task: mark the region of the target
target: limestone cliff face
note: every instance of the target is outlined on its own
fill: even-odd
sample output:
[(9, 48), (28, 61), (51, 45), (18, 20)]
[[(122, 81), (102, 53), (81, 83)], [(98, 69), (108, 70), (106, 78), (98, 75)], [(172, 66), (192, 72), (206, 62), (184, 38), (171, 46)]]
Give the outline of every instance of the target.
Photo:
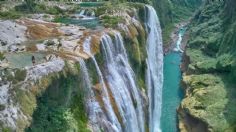
[(186, 57), (189, 62), (183, 76), (183, 85), (185, 89), (185, 96), (179, 108), (179, 116), (180, 122), (179, 126), (181, 131), (228, 131), (232, 132), (236, 130), (235, 124), (236, 120), (235, 109), (236, 111), (235, 97), (236, 93), (235, 86), (235, 54), (233, 51), (235, 47), (235, 9), (231, 7), (236, 3), (233, 1), (206, 1), (203, 7), (196, 15), (190, 27), (190, 37), (186, 49)]
[[(1, 58), (0, 65), (1, 76), (0, 81), (0, 131), (56, 131), (90, 131), (96, 124), (90, 124), (88, 117), (90, 112), (89, 105), (90, 96), (88, 96), (89, 90), (84, 87), (85, 80), (82, 67), (80, 60), (82, 60), (86, 63), (95, 96), (101, 106), (104, 104), (101, 93), (101, 87), (99, 83), (99, 76), (97, 73), (92, 56), (97, 60), (98, 65), (104, 73), (108, 71), (103, 66), (105, 62), (101, 45), (102, 35), (106, 34), (111, 36), (113, 42), (117, 39), (115, 33), (119, 32), (123, 38), (131, 66), (134, 70), (135, 80), (139, 89), (145, 116), (148, 115), (148, 104), (146, 95), (145, 74), (146, 65), (145, 61), (146, 57), (146, 32), (143, 19), (145, 12), (145, 8), (144, 4), (123, 4), (112, 7), (108, 6), (100, 7), (93, 9), (103, 26), (103, 28), (97, 30), (89, 29), (79, 26), (61, 24), (26, 18), (13, 21), (1, 21), (1, 30), (7, 31), (4, 37), (0, 37), (2, 46), (0, 50), (3, 57)], [(112, 106), (120, 122), (122, 122), (112, 92), (108, 91), (111, 100)], [(108, 123), (106, 127), (103, 123), (100, 127), (103, 130), (108, 131), (112, 128)], [(8, 35), (7, 32), (15, 32), (21, 36)], [(136, 101), (132, 98), (135, 107), (138, 107)], [(147, 122), (144, 123), (147, 127)], [(88, 46), (88, 39), (90, 42)], [(88, 48), (90, 52), (88, 55)]]

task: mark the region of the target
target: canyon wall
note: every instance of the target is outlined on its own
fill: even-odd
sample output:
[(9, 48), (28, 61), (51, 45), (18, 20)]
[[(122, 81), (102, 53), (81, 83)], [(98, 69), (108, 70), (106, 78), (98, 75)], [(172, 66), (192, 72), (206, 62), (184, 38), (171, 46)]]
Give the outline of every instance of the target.
[(236, 108), (235, 99), (236, 95), (235, 82), (235, 34), (235, 7), (234, 9), (235, 1), (231, 0), (225, 1), (219, 0), (217, 1), (206, 1), (201, 10), (199, 10), (193, 19), (189, 29), (190, 29), (189, 34), (190, 37), (186, 48), (184, 61), (187, 66), (183, 75), (183, 85), (185, 92), (185, 97), (182, 102), (179, 109), (180, 124), (179, 126), (181, 131), (227, 131), (232, 132), (236, 130), (235, 123), (236, 125), (236, 114), (235, 116)]

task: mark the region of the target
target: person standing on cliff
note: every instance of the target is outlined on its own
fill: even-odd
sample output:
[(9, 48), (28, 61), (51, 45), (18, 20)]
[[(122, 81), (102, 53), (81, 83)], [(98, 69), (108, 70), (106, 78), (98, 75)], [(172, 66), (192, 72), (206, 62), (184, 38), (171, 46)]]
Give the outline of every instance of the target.
[(33, 67), (35, 64), (35, 58), (36, 57), (32, 56), (32, 61)]

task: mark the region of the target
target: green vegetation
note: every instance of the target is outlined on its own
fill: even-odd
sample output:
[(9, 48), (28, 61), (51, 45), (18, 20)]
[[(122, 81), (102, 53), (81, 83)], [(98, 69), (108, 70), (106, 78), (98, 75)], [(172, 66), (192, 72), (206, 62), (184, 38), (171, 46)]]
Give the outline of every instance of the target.
[(185, 98), (182, 102), (182, 104), (186, 111), (192, 116), (198, 119), (199, 119), (209, 125), (208, 127), (212, 130), (215, 131), (231, 131), (236, 129), (234, 125), (236, 122), (236, 116), (235, 112), (236, 100), (235, 98), (236, 90), (234, 89), (235, 85), (232, 85), (232, 81), (230, 81), (230, 76), (224, 75), (223, 75), (222, 75), (200, 74), (202, 75), (196, 75), (186, 76), (184, 80), (187, 85), (187, 86), (192, 92), (192, 93), (191, 97)]
[(173, 31), (175, 28), (174, 24), (169, 24), (165, 26), (166, 27), (161, 30), (163, 30), (162, 33), (163, 42), (164, 46), (170, 46), (168, 44), (170, 41), (171, 40), (170, 35)]
[(189, 114), (205, 123), (209, 131), (236, 131), (236, 104), (235, 73), (236, 69), (235, 64), (235, 44), (236, 40), (235, 29), (235, 17), (228, 17), (232, 14), (236, 14), (234, 8), (225, 8), (234, 3), (232, 0), (226, 2), (222, 1), (208, 2), (204, 6), (196, 15), (190, 27), (190, 38), (187, 45), (186, 54), (190, 58), (190, 63), (186, 72), (188, 75), (184, 76), (184, 81), (186, 85), (189, 96), (184, 99), (182, 103), (184, 110)]
[(4, 53), (1, 53), (0, 51), (0, 61), (4, 60), (5, 58)]
[(22, 111), (27, 117), (31, 117), (35, 108), (36, 108), (36, 101), (35, 97), (31, 92), (21, 89), (18, 87), (17, 87), (13, 90), (15, 90), (16, 97), (15, 101), (16, 99), (18, 103), (19, 101), (20, 107)]
[(42, 2), (40, 3), (33, 0), (27, 0), (24, 2), (22, 2), (22, 4), (15, 6), (16, 7), (7, 11), (1, 11), (0, 14), (0, 18), (3, 19), (19, 19), (19, 18), (28, 14), (37, 13), (43, 13), (55, 15), (64, 15), (66, 12), (71, 13), (75, 12), (79, 6), (72, 7), (66, 11), (57, 6), (48, 6), (47, 3)]
[(104, 2), (85, 2), (78, 4), (82, 7), (97, 7), (102, 6), (106, 3)]
[[(43, 3), (36, 3), (32, 2), (34, 3), (29, 2), (31, 3), (24, 2), (26, 3), (22, 3), (22, 4), (15, 7), (15, 10), (19, 12), (28, 13), (45, 13), (55, 15), (63, 14), (65, 13), (63, 9), (62, 9), (57, 6), (47, 6)], [(28, 0), (30, 1), (32, 0)]]
[(37, 108), (35, 112), (33, 114), (33, 121), (29, 128), (26, 129), (26, 132), (33, 132), (42, 131), (55, 132), (53, 131), (62, 132), (70, 131), (83, 132), (88, 132), (87, 125), (87, 117), (85, 109), (85, 94), (84, 90), (80, 86), (81, 82), (78, 77), (79, 76), (69, 75), (65, 76), (61, 74), (59, 78), (55, 77), (52, 80), (52, 82), (47, 89), (42, 95), (38, 97), (37, 102)]
[(174, 30), (175, 26), (175, 24), (185, 21), (189, 21), (187, 20), (192, 16), (194, 12), (201, 4), (201, 0), (187, 0), (189, 1), (183, 0), (153, 0), (153, 5), (157, 11), (158, 16), (160, 20), (163, 32), (163, 43), (164, 43), (166, 47), (168, 43), (169, 44), (170, 39), (170, 35), (173, 30)]
[(24, 81), (26, 77), (26, 73), (27, 75), (26, 70), (16, 70), (15, 75), (15, 77), (14, 78), (18, 81)]
[(133, 69), (135, 73), (137, 78), (137, 82), (140, 89), (146, 90), (146, 86), (144, 81), (146, 68), (145, 62), (146, 64), (146, 59), (147, 55), (146, 50), (146, 33), (143, 28), (132, 26), (129, 27), (129, 28), (131, 32), (136, 30), (138, 33), (138, 35), (133, 37), (134, 38), (129, 38), (129, 37), (125, 35), (125, 33), (121, 36), (125, 36), (127, 37), (124, 37), (125, 47), (126, 50), (128, 54), (130, 64)]
[(4, 128), (0, 127), (0, 130), (3, 132), (11, 132), (11, 129), (9, 128), (2, 127)]
[(14, 72), (14, 76), (12, 73), (8, 73), (7, 75), (7, 79), (8, 81), (12, 81), (14, 85), (15, 84), (17, 83), (25, 80), (27, 72), (26, 74), (26, 70), (16, 69)]
[(3, 19), (19, 19), (22, 15), (22, 14), (14, 10), (9, 10), (11, 11), (1, 12), (0, 13), (0, 18)]
[(105, 15), (104, 17), (103, 15), (101, 21), (104, 26), (107, 27), (111, 27), (115, 28), (116, 27), (118, 23), (123, 23), (124, 21), (123, 17), (113, 16)]
[(4, 110), (5, 109), (5, 105), (1, 104), (0, 105), (0, 111)]

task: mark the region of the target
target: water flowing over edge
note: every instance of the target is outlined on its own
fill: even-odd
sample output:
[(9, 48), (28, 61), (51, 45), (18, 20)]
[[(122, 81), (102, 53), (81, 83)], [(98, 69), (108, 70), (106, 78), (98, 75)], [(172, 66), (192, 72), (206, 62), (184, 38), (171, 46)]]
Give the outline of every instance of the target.
[[(89, 76), (88, 70), (85, 63), (82, 59), (79, 60), (86, 85), (86, 87), (90, 90), (89, 95), (91, 96), (87, 102), (89, 111), (89, 116), (90, 124), (94, 126), (91, 128), (95, 131), (100, 129), (101, 127), (107, 131), (113, 131), (117, 132), (123, 131), (130, 132), (128, 131), (142, 132), (146, 131), (144, 125), (145, 121), (141, 96), (136, 80), (135, 75), (129, 63), (128, 58), (121, 34), (117, 31), (114, 31), (114, 40), (107, 34), (105, 32), (101, 38), (101, 45), (103, 58), (105, 62), (104, 66), (106, 70), (102, 72), (95, 58), (92, 54), (90, 50), (91, 49), (90, 45), (91, 37), (87, 37), (84, 42), (83, 47), (84, 52), (91, 56), (91, 58), (96, 68), (99, 78), (100, 82), (100, 86), (102, 90), (102, 100), (105, 106), (105, 112), (96, 100), (94, 96), (93, 90), (91, 89), (92, 85)], [(111, 98), (114, 98), (115, 104), (118, 110), (118, 114), (114, 109), (114, 105)], [(98, 124), (103, 120), (103, 123)]]
[(148, 89), (149, 105), (149, 126), (150, 132), (161, 132), (160, 125), (161, 112), (162, 98), (163, 77), (163, 53), (161, 29), (159, 20), (155, 10), (152, 6), (146, 5), (147, 12), (146, 13), (146, 23), (145, 21), (146, 27), (147, 32), (148, 30), (147, 47), (147, 57), (148, 55), (146, 62), (147, 62), (146, 83)]
[[(114, 40), (108, 34), (104, 33), (101, 39), (101, 47), (103, 58), (105, 62), (105, 71), (101, 71), (97, 62), (90, 50), (91, 49), (90, 45), (91, 37), (87, 37), (83, 45), (84, 52), (88, 54), (91, 58), (95, 66), (100, 80), (99, 84), (101, 88), (102, 92), (102, 100), (104, 104), (104, 110), (96, 100), (92, 89), (92, 85), (90, 80), (89, 75), (85, 62), (83, 60), (79, 60), (83, 74), (85, 79), (86, 87), (90, 90), (89, 95), (91, 96), (87, 103), (88, 104), (90, 125), (91, 124), (94, 131), (96, 131), (102, 128), (106, 131), (118, 132), (122, 131), (129, 132), (145, 132), (145, 122), (142, 99), (141, 100), (140, 90), (137, 84), (135, 74), (132, 69), (129, 63), (125, 47), (124, 46), (122, 37), (118, 31), (114, 31)], [(146, 20), (145, 24), (148, 34), (146, 50), (147, 50), (147, 57), (146, 61), (147, 65), (146, 74), (146, 84), (148, 89), (149, 107), (149, 132), (161, 132), (160, 126), (161, 108), (162, 100), (163, 66), (163, 59), (162, 40), (160, 24), (155, 10), (153, 7), (146, 5)], [(112, 102), (112, 98), (114, 98), (115, 106), (116, 104), (117, 111), (115, 111)]]

